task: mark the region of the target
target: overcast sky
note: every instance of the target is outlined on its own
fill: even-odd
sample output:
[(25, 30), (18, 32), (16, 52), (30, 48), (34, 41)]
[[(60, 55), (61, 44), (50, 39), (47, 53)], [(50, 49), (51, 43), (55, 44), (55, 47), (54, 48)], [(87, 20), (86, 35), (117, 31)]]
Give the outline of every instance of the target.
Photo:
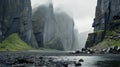
[[(95, 10), (97, 2), (97, 0), (52, 0), (53, 2), (53, 6), (54, 4), (55, 11), (59, 9), (66, 12), (72, 17), (73, 17), (73, 18), (75, 22), (75, 28), (78, 29), (79, 32), (84, 32), (85, 31), (92, 30), (92, 25), (95, 14)], [(42, 4), (46, 4), (51, 0), (31, 0), (32, 4), (32, 7), (35, 7)]]

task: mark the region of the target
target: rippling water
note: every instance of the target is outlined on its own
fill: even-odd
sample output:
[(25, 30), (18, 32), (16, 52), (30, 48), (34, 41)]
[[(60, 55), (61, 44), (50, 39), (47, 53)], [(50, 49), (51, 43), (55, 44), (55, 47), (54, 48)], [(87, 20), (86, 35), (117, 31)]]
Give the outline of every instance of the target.
[[(114, 56), (114, 57), (109, 56), (111, 57), (97, 56), (54, 56), (55, 59), (56, 57), (58, 61), (63, 61), (61, 60), (66, 61), (79, 61), (77, 60), (82, 59), (85, 61), (80, 63), (83, 65), (78, 67), (120, 67), (120, 57), (116, 56), (118, 57)], [(71, 65), (68, 66), (70, 67), (75, 67), (75, 66), (71, 64)]]
[[(17, 54), (19, 53), (14, 54), (8, 53), (10, 54), (6, 53), (8, 54), (4, 53), (1, 53), (0, 58), (0, 67), (14, 67), (8, 64), (11, 64), (12, 61), (13, 64), (12, 65), (20, 64), (18, 62), (19, 58), (20, 59), (24, 60), (22, 59), (27, 58), (27, 60), (30, 59), (28, 60), (33, 61), (33, 64), (29, 63), (31, 64), (27, 64), (25, 63), (24, 67), (26, 67), (59, 67), (58, 66), (55, 66), (60, 64), (62, 66), (59, 66), (60, 67), (65, 67), (63, 66), (64, 62), (69, 62), (69, 66), (67, 67), (75, 67), (74, 61), (75, 62), (76, 60), (76, 62), (81, 59), (85, 60), (83, 61), (85, 62), (81, 62), (82, 66), (76, 66), (79, 67), (120, 67), (120, 55), (115, 55), (117, 54), (111, 55), (113, 54), (96, 55), (95, 57), (95, 55), (87, 56), (89, 55), (85, 56), (86, 55), (82, 56), (84, 55), (80, 56), (58, 56), (54, 55), (50, 56), (46, 55), (43, 55), (44, 53), (41, 55), (41, 53), (36, 53), (32, 52), (34, 53), (21, 53)], [(42, 63), (41, 61), (43, 60), (44, 61), (45, 59), (45, 62)], [(39, 64), (42, 64), (42, 66), (37, 65)], [(15, 66), (18, 67), (22, 67), (24, 66)], [(50, 62), (49, 65), (48, 64), (47, 66), (48, 62)], [(58, 54), (60, 55), (58, 51), (57, 55)], [(48, 54), (52, 55), (49, 53), (48, 53)], [(42, 60), (40, 59), (43, 58)], [(51, 65), (53, 66), (48, 66)], [(23, 62), (22, 64), (24, 64)], [(50, 60), (52, 61), (49, 61)], [(7, 64), (9, 65), (6, 65)]]

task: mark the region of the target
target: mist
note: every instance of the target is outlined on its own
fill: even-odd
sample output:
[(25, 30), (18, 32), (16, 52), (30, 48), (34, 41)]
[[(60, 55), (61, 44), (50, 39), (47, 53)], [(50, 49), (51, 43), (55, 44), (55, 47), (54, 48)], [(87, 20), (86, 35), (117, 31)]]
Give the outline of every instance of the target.
[[(70, 16), (74, 18), (75, 23), (75, 27), (79, 32), (79, 33), (87, 31), (91, 31), (91, 33), (93, 29), (92, 28), (93, 19), (95, 16), (95, 10), (97, 2), (97, 0), (52, 0), (52, 2), (54, 7), (54, 11), (63, 11), (70, 15)], [(32, 2), (32, 6), (33, 8), (39, 6), (39, 5), (48, 4), (51, 0), (31, 0)]]
[(66, 13), (73, 18), (75, 23), (74, 22), (75, 26), (74, 28), (76, 28), (74, 29), (78, 31), (78, 34), (75, 35), (78, 36), (78, 43), (76, 44), (79, 44), (75, 46), (78, 46), (74, 48), (77, 49), (82, 48), (86, 45), (85, 44), (88, 34), (89, 33), (93, 32), (93, 30), (92, 26), (93, 20), (95, 16), (95, 9), (97, 4), (97, 0), (31, 0), (32, 2), (32, 8), (35, 8), (39, 6), (40, 5), (49, 5), (47, 4), (52, 3), (54, 8), (54, 12), (64, 12)]

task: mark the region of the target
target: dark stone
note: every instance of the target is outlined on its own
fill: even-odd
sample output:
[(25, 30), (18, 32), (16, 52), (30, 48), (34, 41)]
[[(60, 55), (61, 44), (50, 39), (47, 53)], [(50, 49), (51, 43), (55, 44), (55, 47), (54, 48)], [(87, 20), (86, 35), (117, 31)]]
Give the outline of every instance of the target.
[(79, 62), (84, 62), (84, 60), (82, 59), (80, 59)]
[(86, 48), (82, 48), (81, 51), (86, 51), (87, 49)]
[(64, 67), (68, 67), (68, 64), (66, 63), (63, 64)]
[(74, 66), (81, 66), (83, 65), (79, 62), (74, 64), (76, 65)]
[(114, 15), (113, 20), (117, 20), (120, 19), (120, 16), (115, 16)]
[(74, 54), (80, 54), (82, 52), (78, 50), (74, 52), (76, 53)]

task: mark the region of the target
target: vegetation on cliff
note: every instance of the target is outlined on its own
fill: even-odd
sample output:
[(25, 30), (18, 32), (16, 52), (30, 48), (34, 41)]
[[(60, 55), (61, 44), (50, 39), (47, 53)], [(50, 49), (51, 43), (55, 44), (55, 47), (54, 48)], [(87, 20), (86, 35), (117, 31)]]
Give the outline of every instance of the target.
[(95, 16), (93, 25), (94, 29), (94, 33), (96, 33), (98, 31), (103, 30), (103, 34), (101, 36), (101, 33), (95, 34), (93, 34), (89, 35), (88, 40), (86, 43), (86, 48), (96, 47), (96, 49), (99, 48), (107, 48), (111, 46), (120, 46), (120, 7), (119, 9), (120, 4), (119, 0), (115, 1), (111, 0), (98, 0), (97, 3)]
[(113, 46), (120, 46), (120, 34), (119, 30), (120, 30), (117, 26), (118, 29), (115, 28), (114, 30), (107, 30), (106, 33), (105, 37), (102, 41), (97, 44), (93, 44), (96, 45), (92, 47), (96, 48), (102, 48), (100, 49), (105, 48), (107, 48)]
[(53, 49), (60, 50), (64, 50), (64, 48), (62, 44), (60, 39), (58, 39), (60, 38), (56, 36), (54, 37), (47, 43), (45, 47), (48, 49)]
[(26, 50), (33, 49), (31, 47), (27, 45), (24, 41), (21, 40), (17, 33), (15, 33), (11, 35), (4, 40), (0, 43), (0, 51), (15, 51), (22, 50)]

